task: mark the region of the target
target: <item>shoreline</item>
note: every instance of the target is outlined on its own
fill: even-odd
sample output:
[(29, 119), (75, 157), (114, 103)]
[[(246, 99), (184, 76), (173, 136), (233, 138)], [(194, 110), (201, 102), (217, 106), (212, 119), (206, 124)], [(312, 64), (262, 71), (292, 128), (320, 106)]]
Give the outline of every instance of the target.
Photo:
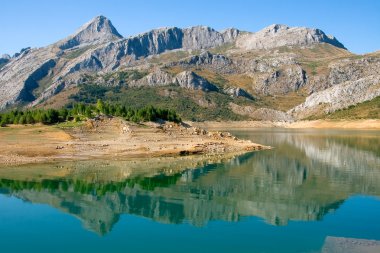
[(192, 125), (203, 128), (210, 129), (237, 129), (235, 128), (244, 129), (267, 128), (275, 128), (298, 129), (333, 129), (356, 130), (380, 130), (380, 119), (366, 119), (364, 120), (314, 120), (306, 121), (306, 120), (291, 122), (283, 122), (261, 121), (217, 121), (195, 122), (191, 122)]
[(193, 155), (207, 155), (242, 154), (246, 152), (267, 149), (271, 148), (248, 140), (239, 140), (228, 132), (210, 131), (185, 124), (179, 124), (166, 122), (161, 124), (150, 122), (139, 124), (128, 122), (118, 118), (104, 118), (100, 120), (88, 120), (79, 126), (71, 127), (64, 127), (64, 124), (48, 126), (44, 125), (13, 125), (0, 129), (0, 137), (1, 141), (0, 150), (0, 166), (6, 166), (65, 161), (82, 161), (94, 159), (123, 159), (169, 157), (177, 157)]
[(42, 125), (13, 125), (0, 129), (0, 167), (53, 162), (82, 161), (96, 159), (127, 159), (144, 158), (177, 157), (193, 155), (204, 155), (208, 156), (232, 154), (241, 154), (251, 151), (269, 149), (272, 147), (254, 143), (249, 140), (240, 140), (225, 131), (240, 129), (278, 128), (291, 129), (333, 129), (356, 130), (380, 130), (380, 120), (322, 120), (287, 122), (250, 121), (221, 121), (194, 122), (179, 124), (167, 122), (163, 124), (150, 122), (142, 124), (135, 124), (116, 118), (108, 118), (100, 120), (89, 120), (78, 126), (54, 125), (50, 126)]

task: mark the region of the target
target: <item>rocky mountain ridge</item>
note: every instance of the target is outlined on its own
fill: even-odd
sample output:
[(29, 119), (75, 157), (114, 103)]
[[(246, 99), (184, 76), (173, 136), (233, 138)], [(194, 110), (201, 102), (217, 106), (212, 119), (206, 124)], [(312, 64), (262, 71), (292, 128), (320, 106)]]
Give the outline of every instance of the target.
[[(206, 98), (211, 91), (235, 98), (232, 102), (251, 111), (264, 112), (263, 117), (256, 115), (255, 118), (267, 118), (272, 113), (275, 121), (277, 115), (282, 115), (277, 120), (305, 118), (316, 111), (321, 114), (330, 112), (374, 98), (379, 94), (378, 82), (380, 57), (378, 53), (360, 56), (353, 55), (335, 37), (326, 35), (322, 30), (299, 27), (289, 27), (285, 25), (271, 25), (256, 33), (242, 32), (234, 28), (218, 31), (206, 26), (198, 26), (187, 28), (168, 27), (156, 29), (134, 36), (123, 38), (109, 20), (103, 16), (99, 16), (84, 25), (72, 35), (51, 45), (41, 48), (27, 48), (12, 57), (5, 55), (0, 58), (0, 110), (23, 106), (36, 106), (51, 101), (59, 94), (85, 83), (106, 86), (124, 86), (128, 89), (136, 87), (162, 87), (175, 84), (185, 89), (201, 90)], [(333, 91), (337, 94), (348, 94), (356, 98), (342, 101), (337, 97), (328, 95)], [(147, 74), (131, 79), (120, 78), (136, 71)], [(356, 91), (339, 93), (339, 91), (348, 89)], [(246, 117), (251, 117), (246, 113), (241, 113)], [(67, 96), (64, 101), (71, 102)], [(319, 103), (324, 103), (323, 110)]]

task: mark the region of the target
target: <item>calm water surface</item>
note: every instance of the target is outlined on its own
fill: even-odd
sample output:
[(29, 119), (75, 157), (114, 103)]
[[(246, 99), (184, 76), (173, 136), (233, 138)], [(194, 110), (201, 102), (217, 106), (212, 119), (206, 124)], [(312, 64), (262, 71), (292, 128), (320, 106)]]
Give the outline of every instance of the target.
[(250, 153), (230, 159), (192, 164), (187, 161), (171, 162), (167, 167), (153, 168), (139, 161), (134, 164), (110, 161), (104, 161), (82, 164), (41, 165), (37, 168), (0, 169), (0, 236), (1, 252), (186, 252), (321, 252), (326, 246), (326, 237), (341, 237), (380, 240), (380, 132), (344, 131), (260, 129), (253, 131), (234, 131), (239, 137), (275, 147), (273, 150)]

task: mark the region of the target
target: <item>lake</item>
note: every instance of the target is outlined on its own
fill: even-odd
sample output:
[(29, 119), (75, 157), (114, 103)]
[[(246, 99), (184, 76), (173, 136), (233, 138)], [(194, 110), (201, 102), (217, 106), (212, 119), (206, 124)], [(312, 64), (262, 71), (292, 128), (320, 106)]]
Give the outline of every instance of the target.
[(258, 129), (232, 131), (236, 136), (274, 147), (273, 150), (260, 151), (227, 158), (196, 157), (170, 158), (130, 161), (90, 161), (74, 163), (46, 164), (0, 169), (0, 236), (1, 252), (163, 252), (345, 252), (332, 250), (345, 238), (352, 238), (353, 244), (359, 240), (377, 240), (370, 243), (377, 244), (380, 238), (380, 131)]

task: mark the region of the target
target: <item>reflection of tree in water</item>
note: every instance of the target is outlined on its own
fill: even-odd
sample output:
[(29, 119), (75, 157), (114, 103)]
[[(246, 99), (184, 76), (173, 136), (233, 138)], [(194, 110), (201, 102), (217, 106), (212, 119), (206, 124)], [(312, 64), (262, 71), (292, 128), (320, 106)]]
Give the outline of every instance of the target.
[[(180, 172), (172, 174), (160, 173), (150, 177), (138, 176), (131, 177), (121, 181), (107, 182), (67, 179), (27, 181), (0, 179), (1, 192), (35, 203), (46, 203), (74, 215), (83, 221), (85, 227), (100, 234), (109, 232), (122, 214), (132, 214), (150, 218), (159, 222), (176, 224), (188, 222), (201, 227), (211, 220), (237, 221), (243, 216), (260, 216), (271, 224), (284, 225), (290, 220), (320, 220), (328, 213), (338, 208), (346, 198), (353, 194), (363, 194), (380, 195), (380, 174), (371, 165), (378, 157), (370, 150), (360, 149), (356, 150), (345, 141), (329, 141), (328, 148), (342, 151), (334, 153), (339, 157), (332, 159), (322, 156), (328, 152), (318, 152), (318, 148), (326, 148), (326, 143), (322, 140), (288, 136), (284, 138), (277, 138), (279, 144), (275, 150), (247, 154), (223, 163), (206, 165), (193, 169), (185, 169)], [(350, 160), (359, 159), (362, 164), (340, 164), (348, 154)], [(363, 156), (369, 161), (366, 165)]]

